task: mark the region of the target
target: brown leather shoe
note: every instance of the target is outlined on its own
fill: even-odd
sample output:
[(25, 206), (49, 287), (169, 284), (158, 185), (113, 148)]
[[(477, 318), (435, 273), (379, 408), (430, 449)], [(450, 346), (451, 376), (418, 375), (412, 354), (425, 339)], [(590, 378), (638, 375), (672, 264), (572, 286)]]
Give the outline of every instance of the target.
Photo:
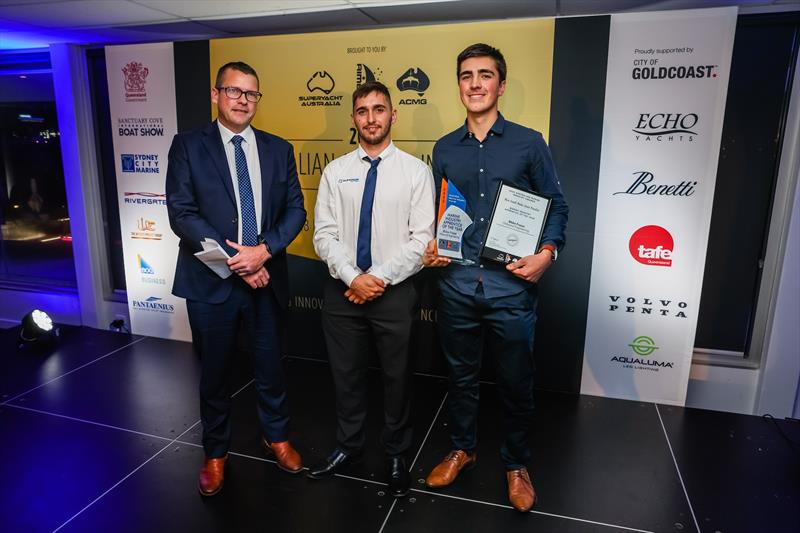
[(426, 480), (426, 485), (431, 488), (440, 488), (451, 484), (456, 478), (461, 470), (468, 470), (475, 466), (477, 457), (475, 453), (469, 454), (463, 450), (453, 450), (431, 471)]
[(523, 467), (519, 469), (506, 472), (508, 487), (508, 494), (510, 502), (515, 509), (521, 512), (528, 512), (534, 505), (536, 499), (536, 495), (529, 476), (527, 469)]
[(224, 480), (224, 470), (226, 461), (228, 456), (220, 458), (206, 458), (203, 466), (199, 474), (198, 487), (200, 494), (204, 496), (212, 496), (218, 493), (222, 488)]
[(266, 453), (275, 457), (278, 467), (287, 472), (293, 474), (300, 473), (303, 469), (301, 456), (291, 445), (288, 440), (286, 441), (271, 443), (262, 437), (262, 444)]

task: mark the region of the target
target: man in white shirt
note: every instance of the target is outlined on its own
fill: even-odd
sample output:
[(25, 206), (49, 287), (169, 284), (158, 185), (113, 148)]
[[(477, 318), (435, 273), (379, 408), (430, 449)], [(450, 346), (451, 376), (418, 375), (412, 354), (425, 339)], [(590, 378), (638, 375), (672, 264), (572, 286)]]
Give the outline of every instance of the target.
[(394, 497), (408, 494), (410, 479), (404, 456), (411, 444), (409, 339), (417, 301), (417, 293), (411, 277), (422, 268), (421, 258), (427, 243), (433, 236), (435, 191), (431, 171), (421, 160), (396, 148), (390, 137), (391, 126), (397, 118), (388, 89), (381, 82), (366, 82), (353, 93), (353, 122), (359, 134), (359, 145), (356, 150), (333, 161), (325, 168), (320, 183), (315, 211), (314, 247), (317, 254), (328, 266), (332, 278), (326, 282), (322, 322), (336, 391), (337, 427), (337, 448), (325, 460), (309, 469), (308, 476), (315, 479), (331, 476), (360, 455), (364, 444), (364, 424), (367, 408), (367, 374), (371, 337), (380, 360), (383, 374), (385, 423), (381, 439), (389, 461), (389, 490)]

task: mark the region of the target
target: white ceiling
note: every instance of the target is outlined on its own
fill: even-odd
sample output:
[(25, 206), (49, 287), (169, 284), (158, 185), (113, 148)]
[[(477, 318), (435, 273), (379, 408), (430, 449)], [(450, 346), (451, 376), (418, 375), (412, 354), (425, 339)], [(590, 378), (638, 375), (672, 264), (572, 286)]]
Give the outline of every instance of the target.
[(738, 5), (744, 11), (800, 10), (800, 0), (485, 0), (165, 0), (0, 0), (0, 50), (27, 49), (65, 42), (85, 44), (201, 39), (239, 35), (333, 30), (337, 29), (521, 17), (582, 15), (604, 13), (661, 10)]

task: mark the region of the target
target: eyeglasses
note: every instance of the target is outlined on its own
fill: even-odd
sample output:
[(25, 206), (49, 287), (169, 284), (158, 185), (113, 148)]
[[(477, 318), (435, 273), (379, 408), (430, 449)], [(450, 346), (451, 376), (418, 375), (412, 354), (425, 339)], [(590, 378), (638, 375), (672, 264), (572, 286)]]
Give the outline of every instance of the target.
[(226, 87), (215, 87), (219, 91), (224, 91), (225, 95), (229, 98), (234, 99), (239, 99), (243, 93), (247, 101), (252, 102), (258, 102), (263, 95), (257, 91), (244, 91), (237, 87), (230, 86)]

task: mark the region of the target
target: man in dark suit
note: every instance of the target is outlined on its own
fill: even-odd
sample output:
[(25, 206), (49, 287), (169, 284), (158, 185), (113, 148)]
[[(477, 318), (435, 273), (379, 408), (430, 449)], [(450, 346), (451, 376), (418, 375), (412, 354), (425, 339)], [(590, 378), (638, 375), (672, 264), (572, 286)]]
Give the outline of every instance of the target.
[[(279, 324), (288, 302), (286, 248), (302, 228), (306, 215), (292, 147), (286, 140), (250, 127), (260, 98), (258, 74), (246, 63), (234, 62), (221, 66), (210, 96), (218, 111), (217, 121), (201, 129), (176, 135), (170, 148), (166, 187), (170, 225), (181, 240), (172, 294), (186, 299), (194, 345), (201, 358), (200, 400), (205, 462), (198, 478), (201, 495), (212, 496), (222, 488), (231, 431), (231, 396), (229, 380), (240, 327), (252, 344), (255, 384), (258, 395), (258, 412), (265, 450), (275, 456), (278, 466), (292, 474), (302, 471), (301, 458), (288, 441), (288, 409), (285, 384), (280, 362)], [(192, 254), (202, 250), (201, 240), (214, 239), (232, 256), (227, 265), (233, 274), (224, 280)]]

